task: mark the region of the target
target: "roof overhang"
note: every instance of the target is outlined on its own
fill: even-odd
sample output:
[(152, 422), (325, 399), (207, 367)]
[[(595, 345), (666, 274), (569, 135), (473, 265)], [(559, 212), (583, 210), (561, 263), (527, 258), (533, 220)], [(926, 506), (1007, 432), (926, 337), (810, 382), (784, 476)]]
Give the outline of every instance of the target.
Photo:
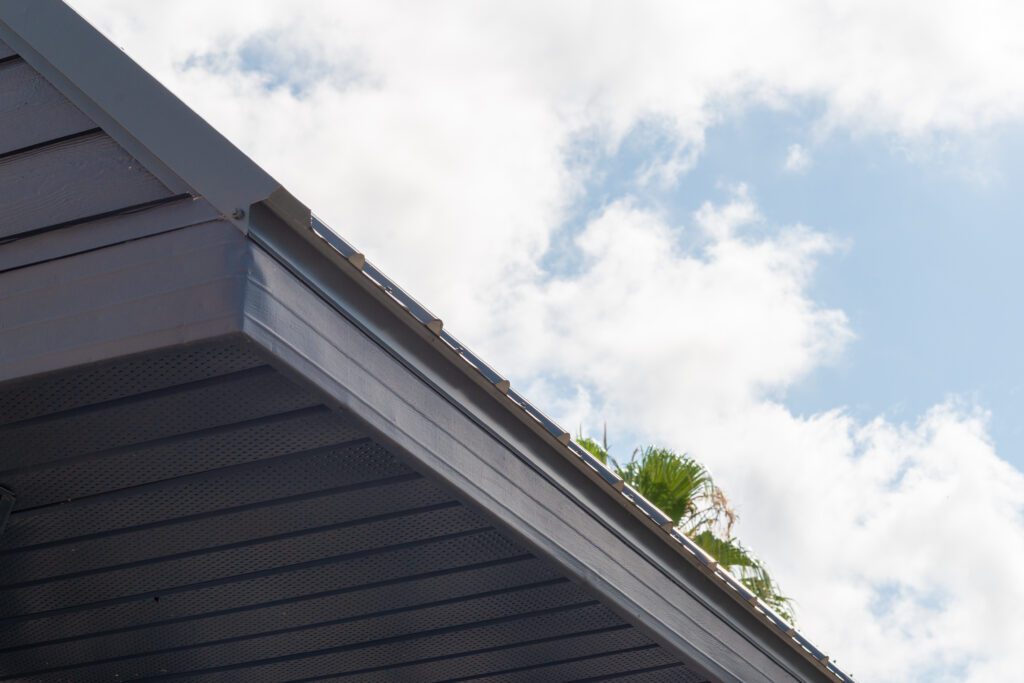
[[(45, 471), (50, 460), (21, 464), (27, 449), (59, 453), (79, 438), (75, 425), (82, 414), (145, 404), (157, 394), (240, 381), (232, 400), (270, 400), (286, 387), (297, 387), (306, 408), (326, 405), (331, 414), (476, 515), (629, 624), (675, 662), (708, 679), (725, 681), (834, 680), (843, 676), (811, 645), (791, 632), (666, 527), (662, 516), (566, 441), (566, 435), (435, 323), (437, 319), (367, 265), (364, 258), (312, 219), (309, 210), (62, 3), (0, 0), (0, 38), (179, 198), (139, 216), (113, 216), (25, 236), (0, 247), (0, 308), (0, 388), (13, 406), (25, 396), (35, 396), (35, 413), (8, 412), (0, 436), (0, 481), (16, 496), (9, 531), (60, 502), (45, 491), (73, 485), (76, 469), (64, 473), (68, 480), (31, 478), (27, 495), (17, 473)], [(16, 623), (23, 590), (53, 583), (65, 570), (36, 568), (26, 561), (14, 577), (0, 576), (12, 599), (0, 622)], [(130, 440), (73, 456), (100, 469), (139, 446)], [(196, 347), (235, 359), (192, 375), (180, 359)], [(174, 370), (158, 388), (138, 390), (131, 369), (165, 367), (171, 357)], [(102, 374), (112, 393), (68, 408), (66, 393), (81, 393)], [(207, 429), (202, 409), (181, 417), (180, 439)], [(111, 464), (109, 490), (100, 482), (84, 496), (118, 496), (116, 468)], [(126, 563), (160, 566), (159, 548)], [(92, 578), (104, 574), (99, 565), (73, 571)], [(160, 594), (160, 576), (138, 595)], [(251, 419), (274, 423), (284, 409)], [(243, 383), (265, 371), (266, 385)], [(237, 368), (238, 357), (254, 358), (252, 367)], [(51, 608), (74, 611), (74, 601)], [(13, 536), (0, 536), (0, 553)]]

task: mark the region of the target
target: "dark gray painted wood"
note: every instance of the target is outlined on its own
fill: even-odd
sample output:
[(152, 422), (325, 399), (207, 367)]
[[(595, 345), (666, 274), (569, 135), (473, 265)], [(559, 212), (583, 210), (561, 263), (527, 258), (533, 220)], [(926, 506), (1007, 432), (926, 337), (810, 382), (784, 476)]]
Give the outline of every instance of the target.
[[(395, 666), (402, 679), (437, 680), (592, 656), (626, 644), (640, 653), (630, 666), (658, 665), (667, 655), (549, 562), (501, 535), (488, 520), (415, 471), (321, 403), (322, 396), (262, 363), (230, 372), (235, 363), (250, 364), (254, 348), (230, 343), (193, 345), (206, 349), (199, 358), (178, 356), (188, 345), (15, 383), (29, 408), (0, 430), (0, 476), (29, 506), (14, 511), (7, 532), (0, 537), (0, 677), (22, 680), (104, 680), (206, 672), (253, 681), (295, 678), (304, 671), (325, 673)], [(169, 367), (192, 373), (191, 380), (165, 386)], [(17, 395), (0, 398), (0, 415), (16, 407)], [(431, 669), (402, 676), (411, 659)], [(558, 678), (577, 679), (570, 662), (559, 670)], [(296, 411), (321, 423), (294, 422)], [(580, 671), (591, 672), (602, 663), (588, 662)], [(135, 390), (113, 398), (111, 388)], [(498, 647), (481, 654), (487, 642)]]
[(73, 225), (54, 231), (24, 237), (0, 246), (0, 272), (67, 256), (127, 241), (212, 221), (219, 218), (218, 212), (207, 202), (201, 199), (186, 197), (180, 200), (152, 207), (136, 212), (102, 218)]
[[(625, 630), (612, 630), (596, 634), (591, 633), (514, 646), (500, 652), (506, 662), (513, 664), (516, 668), (525, 667), (526, 681), (562, 681), (577, 680), (573, 674), (547, 677), (535, 668), (540, 664), (570, 658), (593, 657), (622, 648), (637, 646), (645, 641), (635, 629)], [(398, 662), (394, 665), (373, 671), (364, 671), (342, 678), (332, 679), (336, 681), (358, 681), (362, 683), (387, 683), (398, 680), (410, 681), (471, 680), (476, 681), (478, 676), (494, 671), (493, 652), (463, 654), (438, 661), (425, 653), (415, 660)], [(691, 683), (684, 679), (673, 683)], [(701, 678), (699, 683), (705, 683), (705, 679)]]
[[(210, 429), (251, 419), (313, 407), (317, 405), (305, 392), (301, 392), (278, 374), (263, 366), (217, 378), (217, 382), (203, 381), (157, 392), (129, 402), (115, 401), (84, 410), (61, 413), (0, 428), (0, 439), (9, 451), (20, 454), (15, 465), (17, 469), (56, 465), (66, 459), (164, 439), (193, 431)], [(239, 396), (248, 397), (245, 401), (238, 401)]]
[[(240, 329), (239, 313), (244, 292), (242, 270), (246, 254), (244, 237), (228, 223), (221, 222), (189, 228), (0, 274), (0, 381), (22, 377), (232, 333)], [(42, 302), (39, 309), (29, 302)]]
[(172, 348), (161, 354), (151, 354), (143, 358), (124, 359), (79, 369), (72, 379), (64, 374), (4, 384), (0, 389), (0, 426), (38, 418), (102, 402), (117, 400), (139, 393), (156, 391), (210, 377), (229, 374), (265, 365), (265, 361), (250, 344), (238, 343), (231, 345), (214, 342)]
[(276, 181), (64, 3), (59, 0), (0, 0), (0, 38), (17, 47), (19, 55), (139, 160), (175, 194), (190, 192), (203, 195), (226, 216), (237, 208), (248, 209), (249, 205), (267, 198), (281, 189)]
[(14, 60), (0, 63), (0, 155), (16, 150), (84, 131), (97, 126), (74, 106), (23, 60)]
[(557, 579), (555, 575), (536, 560), (526, 560), (513, 564), (515, 572), (508, 571), (508, 565), (466, 570), (447, 575), (413, 579), (400, 584), (341, 593), (318, 599), (311, 598), (253, 609), (247, 612), (244, 619), (237, 619), (232, 614), (211, 616), (193, 620), (185, 630), (178, 624), (138, 626), (130, 634), (120, 633), (100, 635), (75, 642), (44, 646), (28, 651), (33, 658), (59, 665), (69, 662), (85, 661), (99, 653), (109, 656), (125, 656), (131, 654), (141, 642), (156, 642), (168, 648), (194, 645), (219, 638), (249, 636), (276, 629), (302, 626), (332, 619), (350, 618), (379, 611), (411, 608), (429, 600), (429, 596), (443, 593), (455, 597), (468, 596), (491, 589), (510, 588), (536, 581)]
[[(55, 320), (76, 315), (100, 305), (138, 297), (141, 291), (123, 284), (129, 276), (141, 277), (144, 272), (154, 284), (142, 292), (161, 292), (181, 287), (178, 282), (183, 266), (190, 272), (204, 272), (214, 274), (215, 278), (231, 277), (228, 272), (217, 272), (224, 267), (223, 257), (218, 249), (191, 249), (188, 254), (154, 254), (153, 258), (124, 266), (113, 272), (67, 273), (71, 265), (67, 262), (47, 264), (43, 266), (53, 274), (56, 281), (41, 287), (27, 287), (9, 291), (17, 294), (4, 302), (3, 328), (12, 329), (39, 321)], [(75, 286), (65, 289), (64, 285), (72, 282)], [(12, 274), (17, 278), (18, 271)]]
[(96, 133), (0, 159), (0, 239), (169, 197), (171, 193), (153, 176), (104, 133)]
[(14, 50), (10, 48), (7, 44), (0, 40), (0, 59), (4, 59), (12, 56), (15, 54)]
[[(726, 625), (705, 606), (598, 521), (595, 511), (572, 501), (550, 481), (538, 475), (532, 467), (326, 305), (267, 255), (257, 250), (246, 301), (245, 332), (332, 397), (338, 404), (367, 422), (371, 429), (415, 458), (421, 466), (521, 533), (527, 542), (554, 557), (578, 579), (612, 600), (624, 614), (643, 615), (640, 619), (663, 642), (722, 681), (781, 681), (800, 680)], [(530, 450), (548, 449), (534, 438)], [(558, 472), (580, 479), (579, 472)], [(805, 680), (818, 680), (813, 671)]]

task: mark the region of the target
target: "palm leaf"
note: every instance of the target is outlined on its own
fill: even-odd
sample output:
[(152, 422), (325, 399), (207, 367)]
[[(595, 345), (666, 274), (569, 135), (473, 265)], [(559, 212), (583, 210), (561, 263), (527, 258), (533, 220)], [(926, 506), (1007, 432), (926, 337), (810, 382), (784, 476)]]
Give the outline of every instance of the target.
[(709, 497), (713, 485), (709, 474), (699, 463), (685, 456), (664, 448), (648, 447), (635, 452), (630, 462), (618, 471), (627, 484), (632, 486), (669, 516), (677, 527), (683, 520), (692, 518), (699, 514), (705, 500)]
[(734, 538), (726, 539), (717, 537), (709, 530), (692, 536), (693, 540), (719, 563), (732, 573), (754, 594), (786, 620), (793, 624), (793, 607), (792, 600), (781, 593), (779, 586), (770, 575), (764, 564)]
[(732, 573), (754, 594), (789, 622), (793, 622), (793, 602), (783, 594), (763, 563), (731, 535), (737, 516), (724, 493), (714, 483), (708, 471), (699, 463), (685, 454), (679, 454), (668, 449), (650, 446), (634, 451), (632, 458), (625, 466), (620, 466), (611, 458), (606, 445), (578, 434), (577, 443), (605, 464), (612, 463), (622, 479), (669, 516), (675, 526), (692, 539), (721, 565)]

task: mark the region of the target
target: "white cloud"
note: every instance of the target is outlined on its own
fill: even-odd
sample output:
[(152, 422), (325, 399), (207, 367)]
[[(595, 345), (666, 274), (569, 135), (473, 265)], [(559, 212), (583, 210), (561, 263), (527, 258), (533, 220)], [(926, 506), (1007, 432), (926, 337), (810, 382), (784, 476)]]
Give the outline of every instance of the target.
[(741, 187), (725, 205), (706, 204), (686, 225), (676, 225), (637, 198), (615, 197), (587, 221), (573, 243), (580, 268), (552, 279), (538, 265), (601, 156), (614, 153), (626, 135), (642, 126), (656, 128), (664, 144), (642, 163), (637, 183), (673, 184), (698, 160), (708, 125), (749, 106), (790, 107), (813, 100), (824, 108), (815, 134), (838, 128), (888, 134), (909, 143), (944, 135), (970, 135), (1024, 116), (1024, 44), (1018, 37), (1024, 7), (1015, 3), (744, 3), (502, 4), (177, 2), (141, 4), (130, 0), (77, 0), (76, 6), (445, 319), (448, 325), (574, 426), (614, 416), (624, 430), (690, 450), (710, 465), (744, 513), (739, 532), (768, 560), (797, 601), (805, 630), (864, 681), (1013, 680), (1024, 626), (1014, 613), (1024, 594), (1014, 575), (1024, 560), (1022, 475), (999, 458), (988, 440), (984, 414), (944, 401), (913, 423), (858, 422), (841, 410), (798, 418), (778, 401), (789, 386), (842, 351), (853, 335), (842, 312), (817, 305), (807, 291), (816, 263), (836, 242), (809, 227), (772, 227)]
[(787, 153), (783, 165), (784, 170), (789, 172), (798, 173), (807, 169), (810, 165), (812, 160), (807, 150), (802, 146), (798, 144), (791, 144), (787, 149)]
[[(694, 163), (707, 127), (727, 113), (757, 104), (784, 107), (811, 99), (823, 102), (822, 130), (841, 126), (913, 137), (974, 130), (1019, 118), (1024, 111), (1024, 52), (1009, 16), (1024, 10), (1011, 3), (993, 8), (874, 3), (829, 4), (807, 3), (624, 4), (538, 3), (449, 4), (198, 1), (139, 4), (130, 0), (75, 0), (76, 5), (178, 93), (381, 263), (429, 300), (444, 303), (446, 318), (470, 324), (484, 313), (489, 288), (533, 271), (534, 261), (578, 194), (588, 166), (567, 167), (564, 155), (582, 138), (610, 153), (639, 124), (659, 129), (663, 143), (639, 172), (638, 182), (669, 184)], [(281, 84), (284, 70), (293, 83)]]
[(850, 336), (843, 313), (817, 307), (802, 293), (817, 257), (834, 246), (824, 236), (800, 227), (786, 229), (770, 239), (747, 239), (742, 230), (759, 218), (754, 206), (741, 190), (734, 201), (722, 207), (706, 205), (697, 212), (694, 228), (706, 242), (700, 254), (685, 250), (678, 244), (677, 232), (657, 215), (622, 200), (605, 208), (575, 240), (584, 261), (582, 273), (515, 288), (501, 304), (504, 316), (491, 318), (495, 340), (515, 334), (531, 341), (504, 351), (496, 341), (494, 352), (505, 356), (509, 367), (528, 368), (541, 375), (558, 374), (589, 386), (607, 403), (606, 412), (640, 425), (652, 417), (652, 406), (638, 396), (673, 396), (663, 407), (671, 415), (717, 414), (756, 402), (762, 394), (784, 387), (838, 350)]
[(843, 313), (816, 306), (805, 293), (816, 259), (835, 245), (808, 228), (784, 228), (769, 238), (751, 238), (745, 230), (761, 218), (742, 192), (727, 206), (703, 206), (688, 229), (700, 231), (709, 241), (698, 254), (678, 248), (678, 228), (624, 201), (611, 205), (589, 223), (576, 242), (586, 261), (580, 274), (518, 290), (494, 339), (530, 340), (528, 344), (496, 345), (504, 365), (536, 379), (540, 393), (572, 425), (583, 424), (596, 434), (604, 417), (658, 442), (674, 444), (706, 461), (741, 509), (740, 533), (761, 552), (796, 600), (804, 629), (864, 681), (1009, 681), (1018, 664), (1011, 653), (1024, 634), (1015, 603), (1024, 596), (1014, 577), (1024, 557), (1024, 477), (996, 455), (987, 435), (984, 415), (969, 407), (946, 401), (912, 424), (895, 424), (880, 418), (863, 425), (839, 410), (801, 419), (770, 398), (839, 351), (851, 336)]
[(954, 401), (942, 402), (913, 424), (897, 424), (880, 418), (863, 425), (839, 410), (800, 419), (771, 397), (840, 351), (851, 335), (844, 314), (815, 305), (805, 291), (817, 258), (834, 246), (826, 237), (805, 228), (785, 228), (766, 238), (747, 237), (745, 229), (761, 219), (743, 192), (725, 206), (707, 205), (695, 214), (693, 227), (710, 240), (699, 253), (679, 249), (677, 228), (625, 201), (611, 205), (589, 223), (575, 242), (585, 258), (580, 274), (515, 290), (493, 339), (517, 339), (514, 345), (495, 344), (506, 366), (535, 379), (529, 389), (560, 410), (566, 425), (584, 424), (595, 435), (606, 417), (620, 433), (626, 427), (656, 442), (673, 444), (706, 462), (741, 510), (740, 534), (759, 551), (795, 598), (804, 629), (862, 681), (1010, 681), (1018, 666), (1014, 649), (1024, 636), (1024, 623), (1015, 615), (1024, 591), (1014, 577), (1024, 558), (1024, 476), (997, 455), (987, 436), (986, 415)]

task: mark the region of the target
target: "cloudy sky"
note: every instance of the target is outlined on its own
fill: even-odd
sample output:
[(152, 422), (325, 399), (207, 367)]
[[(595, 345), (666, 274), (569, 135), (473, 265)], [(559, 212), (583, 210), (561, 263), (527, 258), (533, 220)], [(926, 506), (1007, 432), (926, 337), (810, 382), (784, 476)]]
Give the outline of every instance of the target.
[(842, 667), (864, 681), (998, 681), (1020, 679), (1024, 562), (1024, 323), (1018, 298), (1024, 279), (1019, 183), (1024, 175), (1024, 18), (1017, 2), (449, 3), (74, 0), (73, 5), (442, 318), (445, 324), (569, 430), (595, 431), (607, 419), (612, 451), (625, 458), (642, 441), (683, 449), (707, 464), (742, 513), (738, 534), (764, 558), (796, 602), (799, 623)]

